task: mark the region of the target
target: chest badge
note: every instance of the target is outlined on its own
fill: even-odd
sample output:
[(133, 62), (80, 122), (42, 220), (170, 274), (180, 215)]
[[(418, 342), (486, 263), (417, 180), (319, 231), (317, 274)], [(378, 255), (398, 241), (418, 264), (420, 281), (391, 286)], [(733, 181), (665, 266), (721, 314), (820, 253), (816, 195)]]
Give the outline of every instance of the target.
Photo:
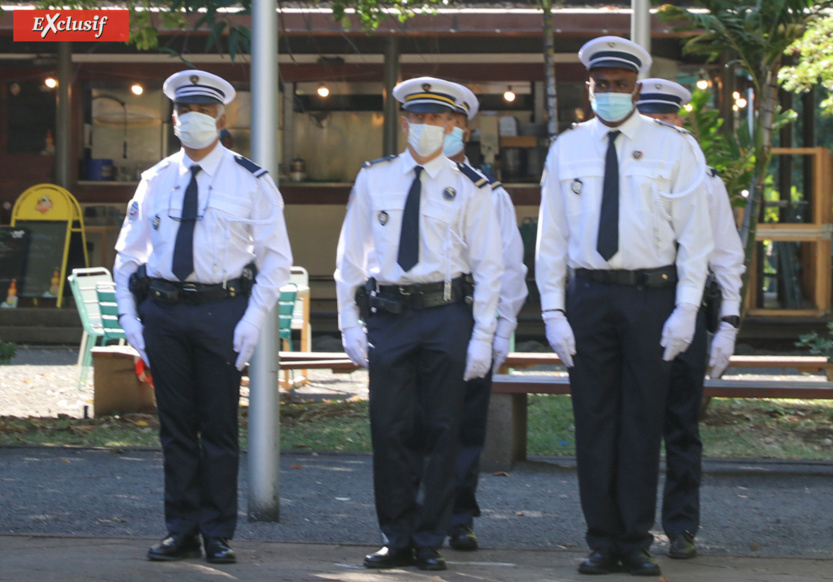
[(385, 226), (388, 221), (389, 217), (388, 213), (385, 211), (380, 211), (378, 214), (378, 219), (379, 223), (383, 226)]
[(448, 187), (444, 189), (442, 194), (444, 199), (451, 201), (452, 200), (456, 197), (456, 191), (454, 188)]
[(153, 219), (152, 223), (152, 227), (154, 230), (158, 230), (160, 223), (160, 216), (156, 215)]
[(637, 150), (633, 152), (632, 155), (635, 160), (640, 160), (643, 156), (643, 152)]
[(583, 186), (583, 182), (579, 179), (574, 179), (574, 180), (571, 185), (571, 188), (572, 192), (578, 195), (581, 194)]

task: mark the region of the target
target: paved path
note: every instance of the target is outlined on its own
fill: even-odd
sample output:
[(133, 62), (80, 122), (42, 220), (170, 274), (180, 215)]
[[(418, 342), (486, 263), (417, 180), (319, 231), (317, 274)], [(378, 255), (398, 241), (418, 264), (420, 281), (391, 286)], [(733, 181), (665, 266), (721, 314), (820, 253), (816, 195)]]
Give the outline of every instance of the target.
[[(213, 567), (198, 559), (176, 564), (151, 564), (144, 559), (145, 549), (163, 534), (161, 454), (151, 450), (121, 451), (8, 447), (0, 449), (0, 542), (4, 546), (0, 579), (20, 582), (54, 580), (192, 580), (203, 579), (264, 580), (482, 580), (495, 581), (578, 580), (575, 567), (584, 554), (583, 523), (578, 504), (575, 472), (572, 459), (545, 459), (524, 463), (507, 475), (483, 475), (481, 493), (484, 515), (476, 523), (483, 550), (473, 554), (444, 550), (452, 568), (448, 573), (428, 574), (411, 568), (392, 573), (367, 572), (360, 566), (362, 555), (377, 548), (379, 537), (374, 515), (370, 455), (303, 454), (283, 453), (281, 461), (281, 523), (250, 522), (246, 519), (247, 465), (244, 457), (240, 474), (240, 521), (234, 546), (241, 552), (238, 566)], [(703, 527), (698, 537), (702, 555), (694, 561), (674, 561), (664, 557), (665, 541), (658, 530), (655, 551), (670, 581), (799, 580), (833, 580), (833, 538), (830, 517), (833, 512), (833, 466), (821, 463), (791, 464), (783, 463), (707, 462), (703, 494)], [(624, 574), (604, 579), (629, 579)]]

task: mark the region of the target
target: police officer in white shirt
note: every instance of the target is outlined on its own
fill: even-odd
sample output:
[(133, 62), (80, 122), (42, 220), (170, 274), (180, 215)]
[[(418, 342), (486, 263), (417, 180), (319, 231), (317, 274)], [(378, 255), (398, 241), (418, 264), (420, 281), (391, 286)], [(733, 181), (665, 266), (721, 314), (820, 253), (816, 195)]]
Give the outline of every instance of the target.
[[(695, 536), (699, 527), (699, 490), (701, 479), (702, 444), (699, 433), (699, 413), (706, 371), (707, 351), (706, 308), (701, 308), (693, 341), (689, 348), (674, 359), (667, 402), (664, 433), (666, 453), (666, 475), (662, 509), (662, 524), (669, 541), (669, 557), (687, 560), (696, 556)], [(734, 350), (739, 322), (744, 253), (724, 183), (713, 169), (708, 170), (705, 182), (709, 213), (714, 239), (714, 249), (709, 257), (709, 267), (720, 287), (719, 327), (712, 340), (710, 361), (712, 377), (721, 377)], [(665, 79), (651, 78), (640, 81), (641, 89), (640, 100), (635, 104), (641, 114), (677, 126), (683, 126), (679, 110), (691, 100), (691, 93), (680, 84)]]
[[(492, 371), (484, 377), (470, 380), (467, 385), (463, 409), (457, 459), (457, 486), (449, 533), (449, 545), (455, 549), (465, 551), (477, 550), (478, 544), (473, 528), (473, 518), (481, 515), (476, 496), (479, 473), (479, 462), (485, 441)], [(528, 293), (526, 282), (527, 267), (523, 262), (524, 250), (515, 212), (510, 196), (499, 181), (479, 170), (489, 181), (494, 209), (500, 228), (504, 270), (497, 310), (497, 326), (493, 343), (494, 355), (493, 372), (501, 366), (510, 350), (510, 341), (517, 325), (517, 315), (524, 303)], [(457, 124), (451, 132), (445, 136), (444, 153), (450, 160), (470, 165), (464, 147), (471, 134), (469, 122), (475, 118), (479, 109), (479, 101), (471, 90), (461, 84), (454, 84), (452, 88), (456, 98), (456, 109), (453, 115)]]
[(226, 80), (205, 71), (187, 70), (172, 75), (164, 82), (163, 91), (174, 103), (173, 124), (183, 148), (143, 173), (118, 239), (114, 276), (121, 323), (129, 342), (150, 365), (154, 377), (165, 471), (165, 518), (168, 535), (146, 554), (150, 560), (174, 560), (200, 556), (200, 534), (209, 563), (229, 563), (237, 560), (228, 540), (233, 537), (237, 516), (238, 436), (238, 407), (241, 372), (253, 352), (260, 332), (278, 298), (279, 288), (288, 281), (292, 259), (283, 214), (283, 201), (272, 179), (254, 163), (219, 144), (219, 131), (226, 126), (225, 108), (236, 96), (233, 88)]
[(377, 515), (384, 538), (384, 547), (363, 560), (367, 568), (388, 568), (414, 564), (422, 570), (441, 570), (447, 567), (437, 550), (444, 543), (454, 496), (454, 471), (461, 408), (467, 380), (485, 376), (490, 369), (502, 268), (499, 230), (492, 208), (491, 191), (481, 175), (442, 156), (444, 135), (452, 130), (455, 101), (448, 82), (427, 76), (399, 83), (392, 95), (403, 104), (402, 128), (409, 141), (405, 152), (365, 164), (356, 179), (339, 239), (335, 277), (344, 349), (356, 364), (368, 366), (371, 432), (374, 455), (374, 484)]
[(694, 334), (696, 313), (700, 304), (712, 242), (704, 187), (705, 163), (698, 145), (682, 130), (643, 117), (634, 110), (639, 94), (637, 74), (651, 65), (651, 58), (643, 48), (625, 39), (607, 36), (585, 43), (578, 55), (588, 70), (590, 102), (597, 117), (560, 135), (550, 148), (543, 178), (536, 257), (536, 273), (548, 341), (569, 369), (576, 430), (577, 461), (581, 502), (587, 525), (586, 541), (593, 552), (578, 566), (581, 574), (603, 574), (623, 568), (634, 575), (660, 575), (659, 566), (650, 554), (665, 401), (673, 359), (689, 345)]

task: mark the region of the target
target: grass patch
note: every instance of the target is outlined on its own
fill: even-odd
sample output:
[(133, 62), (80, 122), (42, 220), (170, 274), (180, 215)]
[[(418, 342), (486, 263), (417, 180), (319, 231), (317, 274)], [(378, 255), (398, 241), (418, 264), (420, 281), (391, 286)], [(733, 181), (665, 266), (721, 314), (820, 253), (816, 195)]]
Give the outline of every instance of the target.
[[(705, 456), (716, 458), (760, 458), (833, 460), (833, 401), (713, 399), (706, 418), (701, 427)], [(158, 423), (155, 415), (127, 414), (86, 420), (70, 418), (30, 418), (0, 417), (0, 444), (115, 447), (158, 447)], [(368, 402), (359, 400), (342, 401), (310, 401), (281, 404), (281, 449), (303, 449), (325, 451), (367, 452), (371, 450), (368, 417)], [(574, 429), (571, 402), (567, 395), (530, 395), (528, 413), (528, 452), (532, 455), (573, 455), (575, 451)], [(241, 447), (247, 448), (248, 428), (247, 408), (241, 408)]]

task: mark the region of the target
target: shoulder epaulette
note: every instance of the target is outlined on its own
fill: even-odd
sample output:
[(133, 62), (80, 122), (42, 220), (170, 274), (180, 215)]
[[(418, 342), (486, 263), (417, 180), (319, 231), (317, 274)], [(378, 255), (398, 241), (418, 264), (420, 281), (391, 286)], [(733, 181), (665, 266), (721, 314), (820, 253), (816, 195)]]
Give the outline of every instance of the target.
[(157, 172), (161, 170), (170, 165), (171, 162), (170, 157), (161, 160), (153, 166), (147, 169), (144, 173), (152, 174)]
[(363, 162), (362, 165), (363, 168), (367, 168), (379, 163), (383, 162), (387, 162), (397, 158), (399, 154), (394, 154), (387, 156), (368, 161)]
[(685, 129), (658, 119), (652, 119), (657, 124), (671, 128), (682, 134), (690, 134), (690, 132)]
[(487, 179), (472, 168), (462, 162), (458, 162), (457, 165), (458, 169), (476, 185), (479, 189), (488, 183)]
[(501, 187), (502, 183), (491, 175), (487, 170), (480, 169), (480, 173), (486, 177), (491, 188), (495, 190)]
[(718, 176), (718, 172), (715, 168), (711, 167), (707, 167), (707, 173), (712, 177), (716, 177)]
[(269, 172), (268, 171), (247, 158), (241, 155), (235, 155), (234, 159), (237, 163), (250, 172), (257, 178)]

